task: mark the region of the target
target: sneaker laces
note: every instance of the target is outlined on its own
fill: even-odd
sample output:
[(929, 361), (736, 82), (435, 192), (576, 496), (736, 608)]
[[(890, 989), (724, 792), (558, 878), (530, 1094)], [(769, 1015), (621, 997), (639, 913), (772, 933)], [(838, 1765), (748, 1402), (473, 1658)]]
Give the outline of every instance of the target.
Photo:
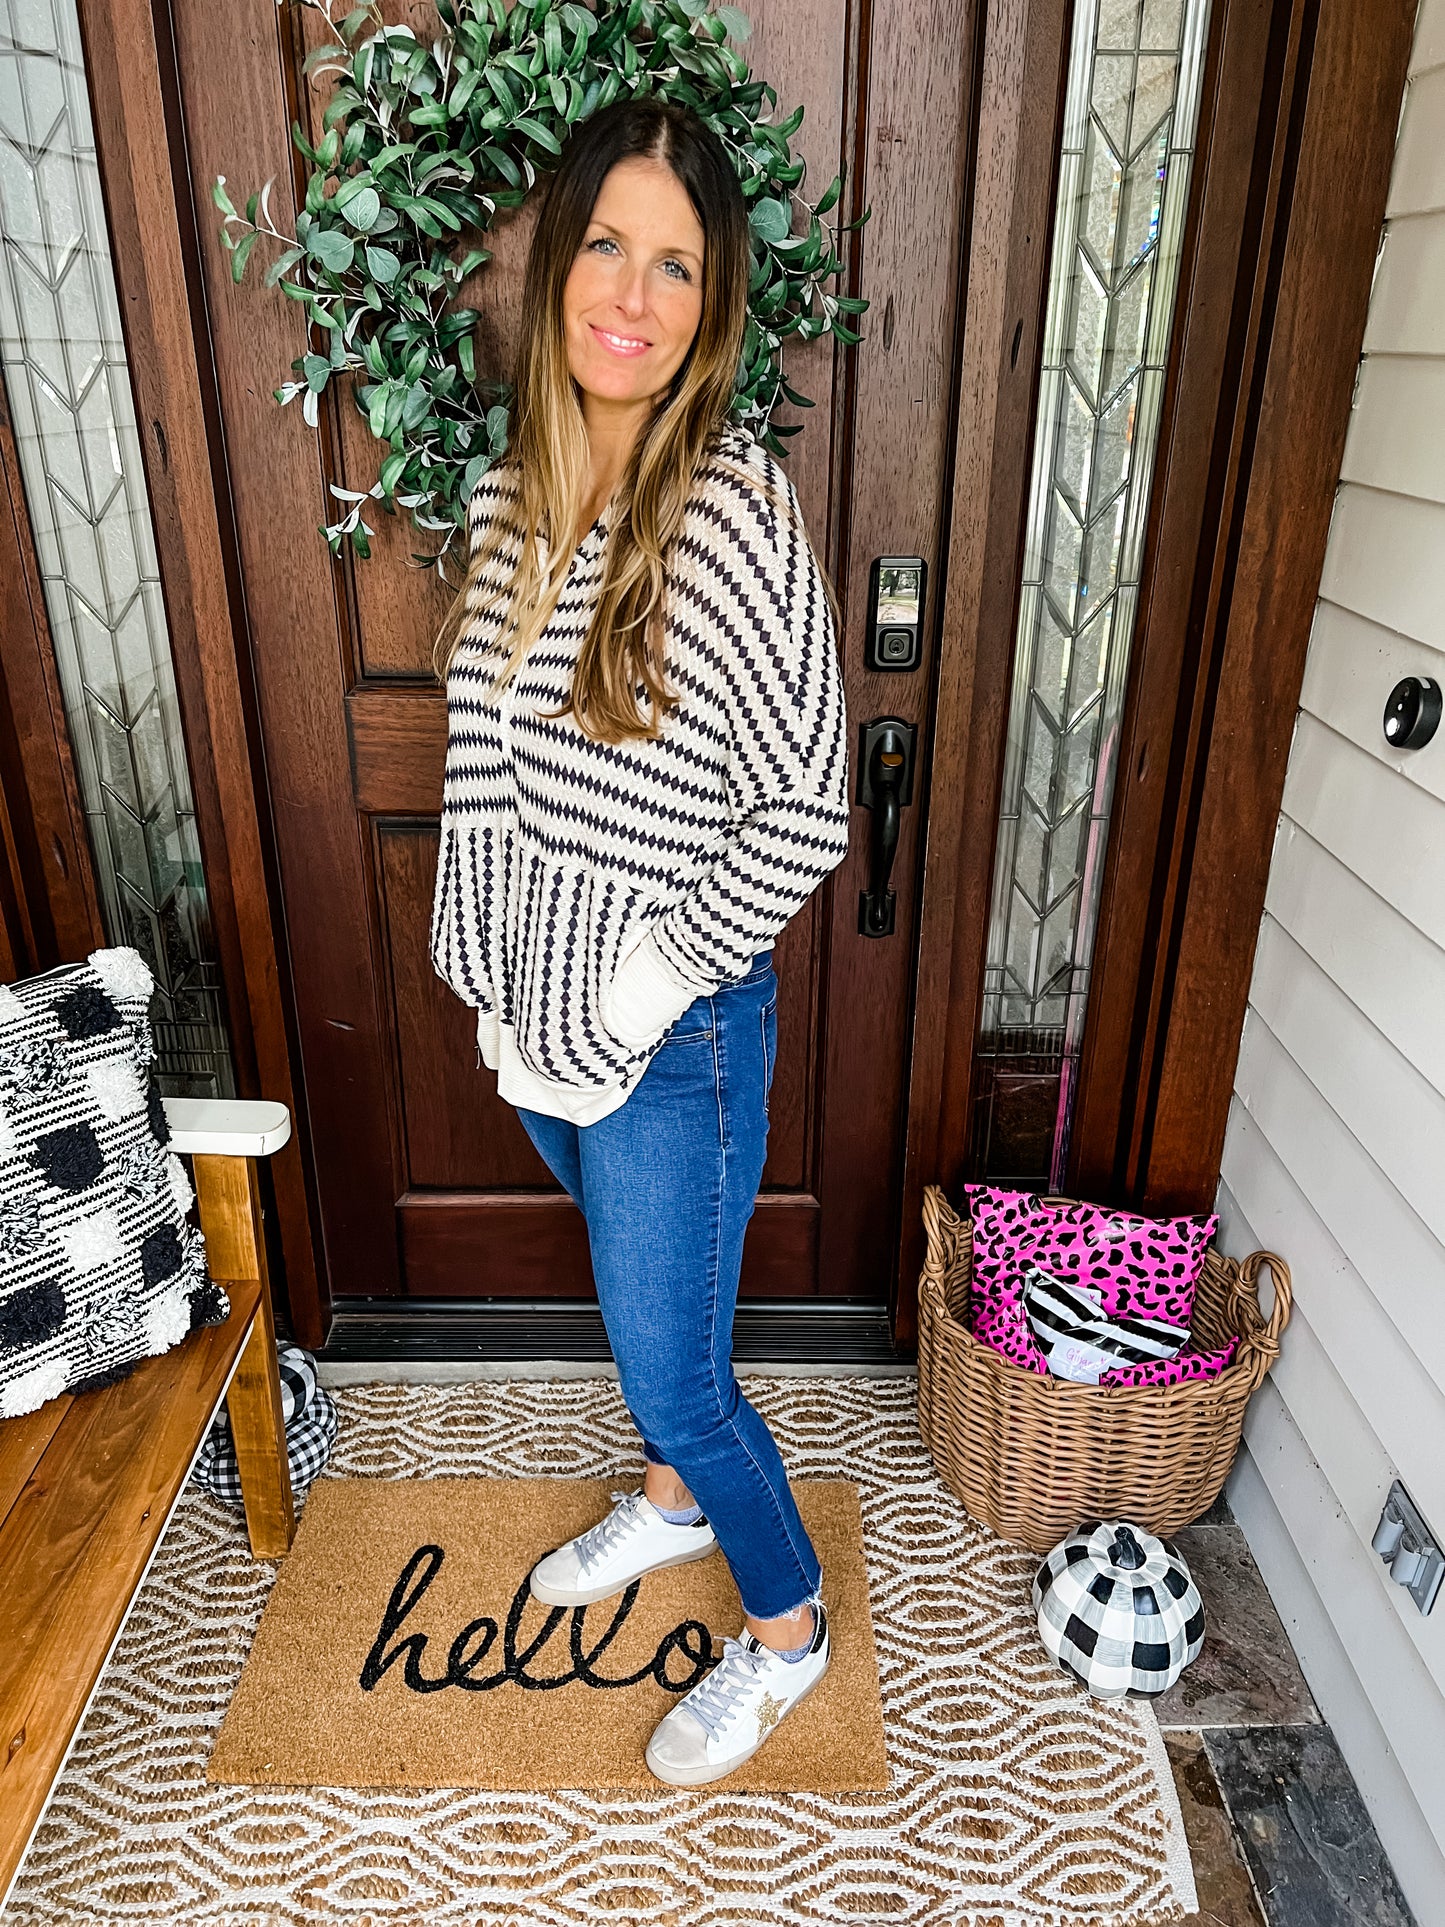
[(575, 1542), (581, 1571), (585, 1574), (591, 1566), (601, 1562), (628, 1537), (638, 1520), (638, 1505), (644, 1494), (640, 1488), (630, 1493), (613, 1491), (610, 1496), (615, 1503), (612, 1511), (601, 1521), (578, 1536)]
[(738, 1638), (728, 1637), (724, 1640), (722, 1657), (710, 1675), (689, 1693), (684, 1703), (687, 1710), (711, 1737), (720, 1739), (723, 1726), (740, 1710), (744, 1700), (768, 1666), (769, 1655), (766, 1648), (745, 1646)]

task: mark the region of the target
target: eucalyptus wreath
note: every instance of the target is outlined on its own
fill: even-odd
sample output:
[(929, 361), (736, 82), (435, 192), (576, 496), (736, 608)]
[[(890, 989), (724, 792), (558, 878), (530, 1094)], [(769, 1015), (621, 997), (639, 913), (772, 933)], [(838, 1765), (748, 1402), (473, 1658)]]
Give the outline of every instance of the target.
[(416, 527), (442, 539), (433, 554), (415, 557), (443, 575), (477, 478), (507, 451), (512, 385), (478, 375), (474, 355), (475, 310), (456, 304), (463, 282), (492, 257), (482, 242), (498, 209), (516, 207), (561, 154), (569, 129), (623, 94), (664, 97), (697, 111), (729, 151), (747, 204), (752, 253), (748, 315), (732, 410), (778, 456), (799, 426), (771, 422), (778, 399), (811, 407), (781, 373), (782, 346), (827, 334), (852, 345), (861, 339), (843, 317), (861, 315), (869, 303), (825, 287), (844, 267), (835, 243), (851, 225), (826, 222), (843, 188), (840, 174), (813, 205), (796, 192), (806, 167), (789, 149), (804, 109), (776, 122), (777, 95), (727, 42), (747, 40), (751, 23), (736, 6), (697, 0), (514, 0), (435, 0), (438, 33), (426, 42), (410, 26), (385, 24), (378, 0), (341, 12), (342, 0), (299, 0), (326, 20), (328, 39), (306, 56), (306, 73), (334, 78), (314, 147), (297, 121), (290, 134), (307, 167), (304, 203), (289, 234), (276, 225), (270, 180), (237, 211), (221, 175), (212, 188), (236, 284), (260, 240), (276, 248), (263, 279), (305, 309), (310, 351), (291, 364), (295, 378), (273, 392), (283, 406), (299, 399), (312, 427), (327, 387), (342, 379), (385, 452), (370, 490), (329, 487), (343, 507), (335, 524), (320, 527), (334, 555), (346, 541), (363, 558), (371, 553), (366, 504), (409, 511)]

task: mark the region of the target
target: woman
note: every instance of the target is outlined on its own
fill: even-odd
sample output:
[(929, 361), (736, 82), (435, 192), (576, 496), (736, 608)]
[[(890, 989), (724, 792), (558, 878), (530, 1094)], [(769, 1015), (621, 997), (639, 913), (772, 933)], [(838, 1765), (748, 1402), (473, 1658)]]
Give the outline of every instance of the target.
[(530, 1580), (538, 1600), (568, 1607), (614, 1594), (647, 1572), (724, 1551), (746, 1621), (713, 1670), (662, 1719), (646, 1750), (651, 1771), (673, 1785), (709, 1783), (739, 1766), (824, 1673), (830, 1653), (819, 1566), (767, 1425), (741, 1394), (729, 1360), (742, 1245), (763, 1166), (776, 1026), (772, 939), (845, 853), (848, 818), (845, 717), (835, 642), (837, 605), (805, 534), (791, 481), (752, 436), (728, 420), (745, 333), (750, 258), (745, 205), (727, 152), (697, 116), (645, 98), (614, 103), (580, 127), (548, 189), (528, 258), (512, 438), (507, 458), (480, 479), (469, 505), (469, 575), (437, 648), (448, 697), (449, 741), (430, 953), (437, 971), (478, 1013), (478, 1049), (545, 1161), (585, 1214), (596, 1287), (625, 1400), (643, 1438), (644, 1482), (594, 1527), (541, 1559)]

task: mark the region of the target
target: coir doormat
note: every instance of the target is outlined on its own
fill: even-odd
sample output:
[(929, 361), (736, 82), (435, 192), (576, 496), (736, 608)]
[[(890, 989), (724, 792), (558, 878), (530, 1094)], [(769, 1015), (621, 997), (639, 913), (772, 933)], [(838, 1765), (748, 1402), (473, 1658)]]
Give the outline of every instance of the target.
[[(527, 1578), (538, 1557), (605, 1515), (615, 1480), (441, 1478), (422, 1480), (325, 1479), (312, 1487), (292, 1552), (282, 1564), (209, 1764), (208, 1779), (227, 1784), (535, 1790), (656, 1786), (642, 1755), (655, 1723), (705, 1673), (743, 1621), (739, 1598), (722, 1554), (648, 1575), (625, 1592), (581, 1609), (548, 1608), (530, 1597)], [(777, 1791), (882, 1790), (889, 1781), (856, 1485), (842, 1480), (813, 1480), (794, 1488), (822, 1564), (832, 1637), (832, 1664), (821, 1683), (727, 1784), (730, 1788)]]

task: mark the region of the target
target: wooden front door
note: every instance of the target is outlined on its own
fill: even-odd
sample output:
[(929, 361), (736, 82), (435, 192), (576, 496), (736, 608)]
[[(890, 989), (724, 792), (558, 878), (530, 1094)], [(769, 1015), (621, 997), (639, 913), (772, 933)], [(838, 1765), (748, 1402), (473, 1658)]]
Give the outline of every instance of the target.
[[(585, 1228), (476, 1059), (473, 1015), (434, 976), (427, 956), (444, 746), (444, 698), (429, 669), (430, 642), (447, 602), (434, 577), (410, 565), (418, 533), (384, 516), (371, 560), (332, 562), (316, 528), (336, 515), (325, 485), (369, 487), (379, 451), (351, 404), (323, 408), (319, 433), (270, 398), (305, 345), (298, 309), (264, 288), (254, 271), (233, 288), (212, 221), (200, 240), (272, 806), (320, 1218), (332, 1300), (589, 1297)], [(933, 662), (928, 608), (920, 666), (904, 673), (867, 670), (864, 657), (870, 562), (879, 555), (921, 555), (936, 580), (951, 458), (950, 394), (964, 264), (975, 24), (972, 5), (887, 0), (864, 15), (868, 45), (849, 44), (861, 17), (840, 0), (791, 0), (756, 12), (748, 59), (777, 89), (781, 115), (800, 102), (813, 200), (847, 157), (845, 219), (870, 206), (868, 223), (844, 240), (849, 286), (870, 296), (861, 348), (837, 348), (828, 337), (788, 355), (788, 381), (816, 401), (787, 456), (814, 540), (845, 603), (844, 663), (853, 729), (890, 714), (919, 728), (919, 760), (890, 881), (898, 902), (891, 936), (860, 935), (859, 900), (869, 861), (869, 812), (856, 809), (850, 857), (778, 942), (779, 1041), (768, 1161), (742, 1283), (750, 1297), (883, 1302), (890, 1287), (898, 1233), (904, 1105)], [(292, 179), (287, 127), (294, 111), (319, 131), (319, 100), (301, 69), (316, 17), (263, 0), (173, 0), (178, 73), (194, 199), (203, 208), (218, 174), (236, 191)], [(510, 365), (532, 209), (500, 217), (474, 299), (482, 314), (478, 362), (496, 373)], [(423, 30), (427, 7), (387, 10)]]

